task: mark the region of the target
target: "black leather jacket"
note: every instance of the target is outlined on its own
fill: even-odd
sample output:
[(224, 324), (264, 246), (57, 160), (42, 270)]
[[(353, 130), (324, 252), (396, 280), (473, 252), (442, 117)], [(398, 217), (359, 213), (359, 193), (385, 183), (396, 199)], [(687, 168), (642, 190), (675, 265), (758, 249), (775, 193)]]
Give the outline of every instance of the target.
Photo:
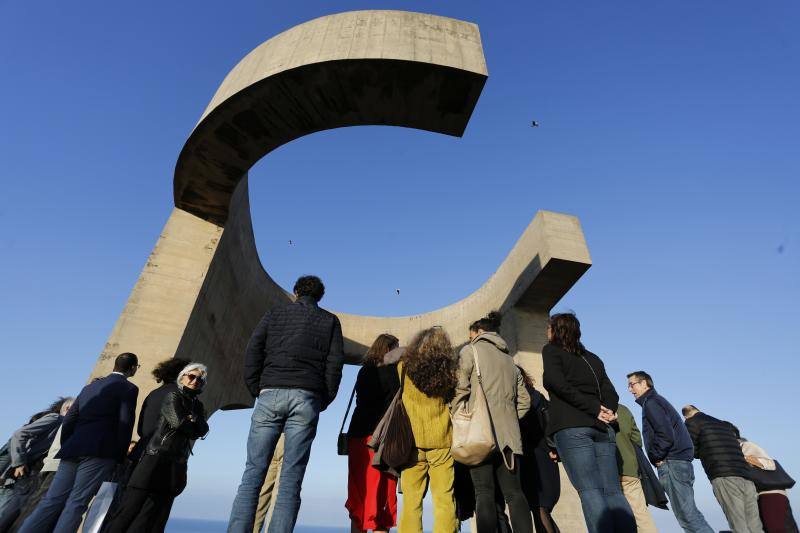
[(175, 390), (166, 395), (162, 405), (156, 431), (148, 443), (146, 451), (146, 455), (157, 455), (166, 456), (178, 462), (186, 462), (191, 451), (191, 441), (204, 436), (209, 428), (205, 418), (204, 406), (200, 400), (190, 393), (180, 390)]

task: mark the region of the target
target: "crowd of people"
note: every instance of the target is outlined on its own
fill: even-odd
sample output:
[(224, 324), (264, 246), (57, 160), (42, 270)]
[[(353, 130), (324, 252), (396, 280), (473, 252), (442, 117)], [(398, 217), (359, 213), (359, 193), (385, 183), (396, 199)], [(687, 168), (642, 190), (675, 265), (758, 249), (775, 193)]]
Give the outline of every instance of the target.
[[(628, 389), (642, 409), (642, 432), (629, 409), (622, 404), (600, 357), (583, 347), (579, 320), (568, 312), (550, 316), (543, 354), (543, 392), (514, 358), (500, 332), (500, 313), (493, 312), (469, 325), (469, 338), (459, 350), (440, 326), (419, 331), (405, 348), (388, 332), (377, 337), (363, 359), (350, 400), (357, 402), (347, 431), (340, 434), (339, 453), (348, 455), (347, 507), (353, 531), (422, 533), (423, 498), (431, 491), (435, 533), (456, 533), (463, 521), (473, 518), (478, 533), (557, 533), (561, 531), (552, 514), (561, 494), (559, 462), (578, 493), (589, 533), (653, 532), (657, 530), (647, 505), (670, 508), (686, 532), (713, 532), (695, 503), (693, 460), (699, 458), (733, 532), (798, 532), (786, 492), (794, 482), (762, 448), (741, 436), (737, 427), (687, 405), (681, 414), (655, 390), (652, 376), (642, 370), (628, 373)], [(75, 398), (60, 398), (18, 430), (0, 450), (0, 532), (75, 533), (102, 484), (113, 480), (113, 496), (91, 531), (116, 532), (163, 532), (174, 500), (187, 485), (187, 463), (194, 441), (207, 435), (206, 411), (199, 397), (210, 377), (204, 364), (173, 358), (162, 362), (151, 372), (159, 385), (143, 401), (132, 440), (139, 389), (129, 381), (140, 367), (136, 354), (117, 355), (112, 373), (89, 383)], [(228, 526), (228, 533), (289, 533), (294, 529), (301, 502), (301, 489), (320, 415), (337, 396), (344, 362), (343, 336), (338, 317), (318, 306), (325, 289), (319, 277), (303, 275), (294, 285), (294, 302), (272, 308), (261, 318), (246, 348), (243, 373), (246, 386), (256, 400), (247, 441), (245, 469), (233, 503)], [(398, 523), (398, 491), (403, 499)]]
[(187, 461), (193, 441), (204, 436), (208, 432), (203, 405), (197, 397), (207, 381), (207, 370), (204, 365), (181, 359), (168, 359), (153, 369), (153, 376), (161, 385), (146, 397), (139, 413), (136, 440), (132, 440), (139, 388), (128, 380), (140, 369), (137, 355), (123, 352), (115, 358), (113, 370), (109, 375), (94, 380), (80, 391), (76, 398), (60, 398), (46, 411), (33, 416), (29, 423), (17, 430), (0, 453), (0, 532), (41, 533), (75, 533), (81, 526), (88, 507), (104, 482), (115, 481), (113, 500), (91, 527), (92, 531), (117, 532), (163, 532), (174, 500), (186, 485)]
[[(797, 531), (785, 490), (756, 485), (754, 471), (777, 472), (779, 465), (760, 448), (740, 437), (735, 426), (685, 407), (684, 418), (653, 388), (652, 378), (641, 370), (628, 375), (628, 388), (642, 408), (642, 433), (629, 409), (622, 404), (600, 358), (582, 345), (580, 323), (573, 313), (551, 315), (547, 329), (548, 342), (542, 350), (546, 398), (523, 368), (517, 366), (500, 331), (500, 314), (493, 312), (469, 325), (469, 341), (458, 351), (442, 327), (420, 330), (404, 348), (391, 333), (379, 334), (365, 355), (352, 392), (357, 404), (338, 452), (348, 455), (347, 509), (353, 532), (385, 532), (396, 526), (401, 533), (422, 533), (423, 496), (430, 491), (433, 508), (433, 533), (455, 533), (462, 522), (474, 517), (477, 532), (551, 533), (561, 531), (551, 513), (560, 497), (559, 461), (578, 492), (588, 532), (619, 533), (657, 531), (648, 504), (667, 509), (668, 503), (684, 531), (703, 532), (711, 530), (694, 502), (692, 459), (700, 458), (732, 530), (738, 533)], [(332, 402), (338, 391), (344, 354), (339, 319), (318, 306), (325, 289), (318, 277), (304, 276), (294, 286), (295, 302), (270, 310), (259, 323), (246, 349), (245, 380), (256, 402), (247, 444), (247, 463), (230, 515), (228, 533), (259, 533), (268, 508), (268, 533), (291, 532), (299, 512), (301, 487), (320, 412)], [(479, 461), (458, 462), (464, 443), (454, 437), (454, 412), (476, 413), (485, 403), (494, 445)], [(403, 493), (398, 523), (398, 491)]]

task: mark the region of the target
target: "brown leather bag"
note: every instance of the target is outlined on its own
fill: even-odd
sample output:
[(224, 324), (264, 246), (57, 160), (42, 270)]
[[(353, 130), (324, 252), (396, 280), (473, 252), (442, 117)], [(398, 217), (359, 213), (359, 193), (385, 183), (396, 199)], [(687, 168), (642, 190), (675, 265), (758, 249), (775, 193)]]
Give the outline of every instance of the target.
[(393, 402), (393, 410), (388, 419), (382, 453), (382, 461), (394, 469), (398, 471), (416, 462), (417, 458), (417, 449), (409, 417), (403, 404), (402, 399), (406, 372), (404, 366), (402, 370), (398, 401)]

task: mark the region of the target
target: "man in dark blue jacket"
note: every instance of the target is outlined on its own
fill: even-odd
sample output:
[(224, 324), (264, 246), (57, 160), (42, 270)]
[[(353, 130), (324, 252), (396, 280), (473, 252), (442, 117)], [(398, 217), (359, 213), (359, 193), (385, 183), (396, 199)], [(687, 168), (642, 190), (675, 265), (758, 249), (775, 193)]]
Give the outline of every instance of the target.
[(692, 463), (694, 452), (691, 438), (680, 416), (671, 404), (653, 389), (653, 381), (650, 375), (642, 370), (628, 374), (628, 388), (642, 408), (642, 425), (647, 454), (650, 461), (657, 467), (659, 479), (668, 497), (677, 520), (684, 531), (694, 533), (714, 533), (696, 506), (693, 493), (694, 473)]
[(139, 366), (137, 355), (130, 353), (124, 353), (116, 357), (113, 372), (107, 376), (96, 380), (83, 388), (63, 420), (61, 432), (61, 448), (56, 457), (61, 459), (57, 472), (47, 493), (35, 510), (22, 525), (19, 533), (37, 533), (47, 531), (58, 533), (75, 533), (80, 525), (82, 517), (90, 501), (104, 481), (109, 479), (114, 469), (125, 457), (131, 438), (134, 422), (138, 388), (127, 380), (136, 373)]
[(324, 286), (317, 276), (304, 276), (298, 279), (294, 287), (295, 301), (272, 309), (266, 313), (254, 331), (246, 349), (244, 369), (245, 382), (253, 397), (257, 398), (248, 438), (246, 467), (232, 507), (228, 528), (228, 533), (252, 533), (259, 494), (280, 435), (284, 434), (284, 452), (279, 491), (275, 500), (269, 529), (270, 533), (292, 533), (300, 506), (300, 491), (316, 430), (319, 414), (334, 400), (339, 386), (344, 358), (342, 330), (338, 317), (317, 306), (324, 293)]

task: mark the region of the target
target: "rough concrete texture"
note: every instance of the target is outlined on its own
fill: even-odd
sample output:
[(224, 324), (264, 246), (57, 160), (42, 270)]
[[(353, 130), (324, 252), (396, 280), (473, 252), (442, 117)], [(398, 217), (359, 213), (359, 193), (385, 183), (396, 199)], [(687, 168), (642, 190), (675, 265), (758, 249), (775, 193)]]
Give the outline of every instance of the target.
[(359, 125), (391, 125), (422, 129), (452, 135), (462, 135), (488, 75), (477, 25), (444, 17), (396, 11), (357, 11), (322, 17), (290, 29), (252, 50), (225, 78), (184, 147), (177, 162), (174, 182), (175, 206), (223, 226), (227, 218), (230, 199), (238, 183), (255, 162), (274, 149), (294, 139), (320, 130)]
[[(356, 125), (379, 124), (409, 127), (462, 136), (488, 75), (477, 25), (442, 17), (393, 11), (363, 11), (328, 16), (297, 26), (264, 43), (245, 57), (226, 77), (183, 148), (176, 166), (174, 184), (176, 205), (118, 321), (92, 375), (108, 374), (114, 355), (126, 350), (139, 354), (143, 369), (133, 380), (141, 388), (140, 401), (155, 385), (149, 374), (156, 362), (176, 355), (208, 364), (211, 378), (202, 399), (210, 411), (250, 407), (253, 402), (242, 382), (242, 357), (249, 335), (262, 314), (277, 304), (290, 301), (290, 295), (271, 279), (260, 263), (253, 236), (246, 173), (264, 155), (295, 138), (324, 129)], [(340, 313), (349, 361), (357, 362), (377, 335), (389, 331), (406, 343), (420, 328), (442, 325), (457, 345), (466, 341), (468, 324), (495, 308), (505, 315), (502, 334), (517, 353), (518, 362), (541, 384), (541, 352), (547, 313), (592, 264), (576, 217), (543, 211), (539, 212), (499, 268), (482, 287), (466, 298), (439, 310), (408, 317), (368, 317)], [(566, 482), (556, 514), (564, 531), (583, 530), (578, 497)]]

